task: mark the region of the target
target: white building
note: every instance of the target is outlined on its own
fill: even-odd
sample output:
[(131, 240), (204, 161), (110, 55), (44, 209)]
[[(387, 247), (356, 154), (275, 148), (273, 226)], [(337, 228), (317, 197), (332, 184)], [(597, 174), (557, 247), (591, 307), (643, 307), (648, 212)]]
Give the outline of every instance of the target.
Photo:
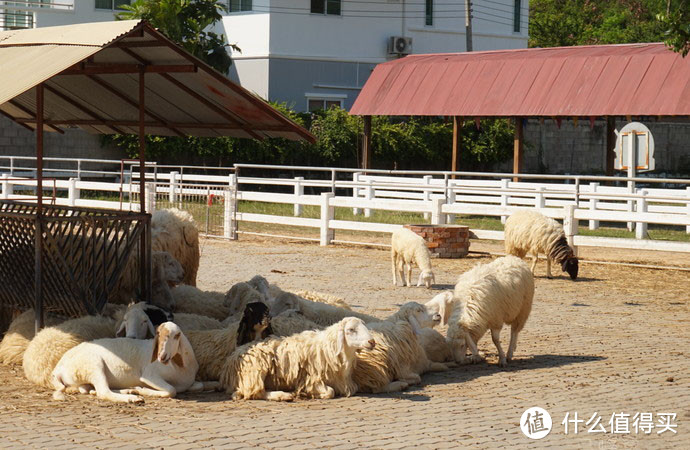
[[(228, 40), (242, 49), (241, 53), (233, 53), (233, 65), (229, 74), (246, 88), (271, 101), (286, 102), (299, 111), (328, 107), (333, 103), (349, 109), (376, 64), (410, 53), (460, 52), (466, 50), (465, 15), (465, 0), (228, 0), (229, 9), (217, 31), (226, 33)], [(474, 51), (521, 48), (527, 47), (528, 0), (473, 0), (472, 5), (472, 42)], [(7, 1), (2, 3), (20, 5), (14, 15), (0, 16), (0, 26), (17, 26), (18, 14), (24, 14), (24, 24), (37, 27), (96, 21), (112, 20), (119, 4), (128, 4), (130, 0), (40, 0), (35, 2)], [(391, 49), (391, 38), (399, 47), (398, 51)]]

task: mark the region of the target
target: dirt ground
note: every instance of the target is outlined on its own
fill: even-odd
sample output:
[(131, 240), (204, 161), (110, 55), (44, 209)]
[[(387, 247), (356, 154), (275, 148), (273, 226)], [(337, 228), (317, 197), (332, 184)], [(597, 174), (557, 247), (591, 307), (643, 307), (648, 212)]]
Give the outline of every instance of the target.
[[(506, 369), (498, 368), (495, 348), (487, 335), (480, 342), (479, 349), (487, 355), (487, 362), (423, 376), (423, 383), (399, 394), (363, 395), (332, 400), (303, 400), (292, 403), (232, 402), (225, 393), (183, 394), (172, 400), (147, 399), (144, 405), (113, 405), (88, 396), (71, 396), (66, 403), (52, 402), (49, 391), (35, 387), (23, 378), (21, 367), (0, 367), (0, 448), (201, 448), (356, 448), (454, 448), (471, 445), (485, 448), (518, 445), (560, 446), (575, 448), (690, 448), (690, 295), (688, 291), (690, 272), (583, 263), (577, 283), (561, 275), (551, 280), (544, 278), (545, 262), (538, 265), (534, 307), (518, 344), (515, 361)], [(388, 249), (339, 245), (321, 248), (315, 243), (242, 236), (238, 242), (203, 240), (198, 285), (201, 289), (225, 291), (234, 283), (260, 273), (287, 290), (308, 289), (342, 296), (355, 310), (385, 317), (404, 301), (426, 301), (441, 290), (451, 288), (460, 273), (491, 257), (475, 253), (461, 260), (433, 260), (437, 284), (433, 289), (393, 287)], [(690, 267), (690, 257), (679, 255), (583, 249), (580, 257), (593, 260), (615, 260)], [(528, 439), (520, 429), (522, 412), (535, 405), (548, 410), (554, 422), (550, 434), (539, 441)], [(636, 413), (651, 413), (654, 426), (647, 435), (634, 417)], [(659, 432), (666, 413), (674, 414), (672, 431)], [(472, 250), (498, 252), (500, 245), (473, 244)], [(576, 412), (581, 421), (575, 435), (572, 421), (566, 434), (564, 418), (573, 419)], [(505, 348), (510, 335), (505, 329), (501, 336)]]

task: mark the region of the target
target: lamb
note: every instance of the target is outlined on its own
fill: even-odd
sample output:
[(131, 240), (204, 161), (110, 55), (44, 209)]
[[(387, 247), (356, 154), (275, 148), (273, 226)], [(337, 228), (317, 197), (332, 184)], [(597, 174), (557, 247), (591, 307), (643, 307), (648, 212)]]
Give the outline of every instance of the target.
[[(86, 393), (92, 385), (99, 399), (117, 402), (143, 402), (141, 395), (156, 397), (174, 397), (178, 392), (191, 391), (199, 391), (204, 388), (203, 383), (194, 381), (198, 365), (189, 342), (178, 326), (171, 322), (166, 322), (158, 326), (153, 340), (138, 340), (123, 338), (102, 339), (81, 343), (64, 354), (52, 372), (53, 398), (57, 400), (65, 400), (64, 392), (67, 387), (78, 387), (80, 392)], [(112, 392), (116, 388), (120, 392)]]
[(529, 254), (533, 255), (534, 260), (531, 269), (534, 274), (540, 252), (546, 255), (547, 262), (546, 267), (547, 277), (551, 278), (551, 260), (561, 265), (562, 270), (568, 273), (572, 280), (576, 280), (578, 273), (578, 261), (573, 249), (568, 244), (563, 228), (558, 222), (535, 211), (525, 210), (520, 210), (510, 215), (505, 224), (505, 247), (506, 253), (522, 258)]
[[(477, 348), (478, 340), (490, 329), (493, 341), (499, 353), (499, 365), (504, 368), (512, 358), (516, 347), (518, 334), (523, 328), (531, 310), (534, 292), (534, 278), (527, 264), (520, 259), (513, 256), (506, 256), (495, 260), (488, 264), (479, 265), (460, 276), (455, 288), (455, 300), (454, 309), (449, 321), (447, 340), (458, 363), (465, 363), (467, 346), (471, 348), (472, 356), (470, 361), (477, 362), (481, 360)], [(511, 325), (511, 337), (507, 357), (500, 344), (500, 332), (504, 323)]]
[(412, 263), (414, 262), (421, 270), (417, 285), (419, 287), (423, 282), (428, 290), (435, 281), (430, 259), (430, 253), (423, 238), (407, 228), (400, 228), (392, 233), (391, 244), (391, 254), (393, 278), (393, 284), (397, 287), (397, 278), (399, 274), (402, 279), (404, 285), (411, 286)]
[(179, 313), (180, 314), (173, 314), (157, 306), (148, 304), (144, 302), (140, 302), (135, 304), (131, 304), (124, 315), (117, 328), (116, 337), (125, 337), (137, 339), (146, 339), (150, 335), (151, 339), (155, 334), (156, 327), (165, 322), (169, 321), (173, 322), (177, 325), (185, 332), (191, 330), (218, 329), (223, 327), (221, 322), (209, 317), (199, 315)]
[(151, 250), (156, 251), (167, 251), (182, 265), (185, 274), (182, 281), (187, 285), (196, 286), (196, 281), (200, 258), (199, 241), (199, 234), (193, 218), (190, 213), (175, 208), (158, 210), (153, 213), (151, 220)]
[(174, 312), (179, 313), (187, 313), (201, 315), (213, 318), (217, 320), (224, 320), (230, 313), (230, 308), (224, 304), (226, 294), (221, 292), (209, 291), (203, 291), (193, 286), (189, 286), (185, 284), (181, 284), (170, 290), (174, 300)]
[(225, 365), (221, 374), (221, 384), (229, 393), (233, 393), (233, 399), (259, 399), (281, 401), (290, 401), (299, 396), (328, 399), (333, 398), (337, 395), (350, 396), (356, 392), (357, 387), (352, 378), (356, 359), (355, 352), (360, 349), (373, 349), (376, 343), (362, 320), (354, 317), (348, 317), (322, 331), (308, 331), (292, 336), (267, 340), (243, 346), (235, 351)]
[(420, 374), (430, 371), (440, 371), (447, 370), (447, 366), (443, 364), (429, 361), (424, 348), (419, 344), (417, 336), (423, 329), (432, 327), (440, 318), (430, 315), (422, 304), (410, 302), (401, 307), (399, 311), (383, 321), (366, 324), (377, 344), (373, 350), (362, 350), (356, 355), (357, 361), (353, 374), (353, 379), (357, 385), (359, 391), (376, 393), (400, 391), (412, 384), (417, 384), (421, 382)]
[(48, 388), (52, 388), (51, 373), (60, 359), (67, 351), (83, 342), (115, 336), (115, 329), (116, 321), (109, 317), (101, 316), (85, 316), (77, 319), (72, 319), (51, 327), (47, 327), (40, 331), (29, 344), (23, 356), (23, 368), (26, 378), (36, 384)]
[[(24, 353), (35, 334), (35, 315), (33, 309), (29, 309), (18, 316), (12, 321), (4, 336), (0, 342), (0, 364), (6, 365), (21, 364)], [(50, 326), (58, 324), (64, 321), (64, 319), (49, 315), (45, 315), (45, 326)]]
[(297, 295), (289, 292), (282, 291), (270, 304), (272, 316), (276, 316), (284, 311), (294, 309), (302, 313), (304, 317), (320, 325), (329, 326), (340, 321), (344, 318), (353, 316), (361, 319), (367, 323), (382, 320), (376, 317), (329, 304), (308, 300)]

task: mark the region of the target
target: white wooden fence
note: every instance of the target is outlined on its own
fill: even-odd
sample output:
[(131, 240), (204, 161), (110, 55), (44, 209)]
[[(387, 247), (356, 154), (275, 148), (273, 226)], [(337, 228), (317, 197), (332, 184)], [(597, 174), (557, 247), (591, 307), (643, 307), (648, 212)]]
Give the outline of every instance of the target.
[[(456, 173), (456, 180), (451, 172), (393, 171), (368, 171), (366, 175), (354, 169), (243, 165), (239, 164), (232, 168), (214, 168), (225, 175), (196, 175), (188, 167), (157, 166), (155, 171), (148, 169), (149, 204), (155, 208), (156, 199), (187, 208), (191, 203), (209, 202), (206, 214), (222, 214), (222, 226), (206, 227), (207, 234), (233, 238), (237, 222), (250, 222), (314, 228), (320, 231), (319, 241), (323, 246), (335, 241), (337, 230), (391, 233), (401, 225), (354, 220), (335, 220), (335, 208), (352, 208), (355, 213), (370, 217), (373, 210), (399, 211), (420, 213), (433, 223), (451, 223), (457, 215), (505, 217), (520, 208), (534, 208), (546, 215), (563, 221), (569, 241), (576, 246), (593, 246), (690, 252), (690, 242), (647, 240), (648, 224), (671, 225), (690, 233), (690, 179), (623, 178), (543, 175), (521, 175), (519, 183), (512, 181), (513, 174)], [(54, 199), (57, 204), (137, 210), (136, 202), (130, 203), (138, 194), (138, 172), (130, 169), (122, 182), (80, 180), (76, 177), (45, 181), (44, 190), (56, 189), (68, 195)], [(579, 221), (586, 221), (590, 229), (597, 229), (602, 221), (624, 223), (636, 231), (636, 239), (596, 237), (578, 234)], [(0, 178), (1, 198), (31, 200), (37, 182), (4, 174)], [(293, 216), (238, 212), (234, 206), (239, 200), (293, 205)], [(81, 190), (96, 191), (122, 196), (123, 202), (117, 201), (82, 199)], [(503, 239), (503, 231), (472, 229), (478, 239)], [(318, 206), (319, 218), (302, 217), (305, 205)], [(604, 185), (629, 181), (636, 183), (637, 187)], [(214, 198), (226, 206), (212, 208)], [(245, 175), (260, 169), (262, 176)], [(275, 170), (276, 176), (265, 176)], [(237, 175), (228, 173), (236, 169)]]

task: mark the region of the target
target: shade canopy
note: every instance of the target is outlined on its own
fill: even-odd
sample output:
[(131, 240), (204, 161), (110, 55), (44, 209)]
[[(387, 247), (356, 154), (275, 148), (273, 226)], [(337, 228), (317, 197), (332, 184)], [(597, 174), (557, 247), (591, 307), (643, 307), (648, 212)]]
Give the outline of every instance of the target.
[(683, 58), (660, 43), (526, 49), (463, 53), (413, 55), (378, 65), (372, 73), (350, 111), (353, 115), (400, 115), (421, 116), (430, 115), (487, 117), (630, 116), (690, 116), (690, 58)]
[(192, 135), (206, 137), (226, 136), (261, 139), (269, 137), (280, 137), (295, 140), (303, 139), (313, 142), (314, 138), (308, 131), (285, 117), (263, 100), (230, 80), (171, 41), (145, 21), (113, 21), (15, 31), (0, 32), (0, 113), (32, 130), (36, 128), (36, 85), (44, 84), (44, 131), (60, 131), (66, 127), (79, 127), (90, 133), (111, 134), (136, 134), (139, 130), (139, 77), (142, 70), (145, 74), (145, 128), (147, 134), (170, 136)]

